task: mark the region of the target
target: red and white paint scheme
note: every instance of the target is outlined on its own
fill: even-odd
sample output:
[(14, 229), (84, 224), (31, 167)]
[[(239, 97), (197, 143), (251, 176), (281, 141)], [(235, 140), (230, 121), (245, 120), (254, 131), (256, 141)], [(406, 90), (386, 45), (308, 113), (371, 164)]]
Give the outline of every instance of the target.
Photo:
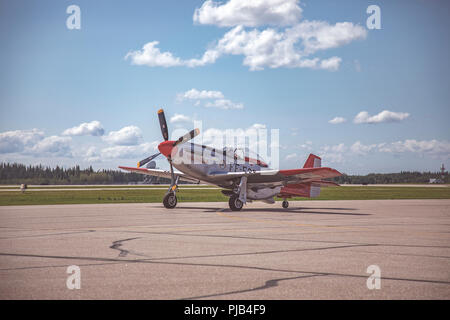
[[(321, 167), (321, 158), (315, 155), (310, 154), (303, 167), (298, 169), (280, 170), (270, 169), (266, 163), (257, 155), (250, 155), (244, 150), (237, 148), (228, 148), (218, 149), (188, 142), (199, 134), (199, 130), (195, 129), (175, 141), (168, 140), (168, 131), (164, 111), (160, 108), (158, 115), (164, 141), (157, 146), (160, 152), (140, 161), (136, 167), (130, 167), (118, 166), (124, 170), (158, 177), (171, 178), (171, 184), (163, 200), (165, 208), (175, 208), (177, 203), (176, 192), (178, 188), (178, 181), (183, 180), (198, 183), (202, 182), (223, 188), (222, 193), (229, 197), (229, 205), (231, 210), (236, 211), (241, 210), (245, 203), (257, 200), (269, 203), (275, 203), (274, 197), (279, 197), (284, 199), (282, 204), (283, 208), (288, 208), (289, 204), (286, 199), (293, 197), (319, 197), (321, 187), (335, 186), (339, 184), (324, 179), (336, 177), (342, 174), (336, 170), (326, 167)], [(155, 169), (150, 167), (141, 168), (161, 154), (166, 157), (170, 165), (170, 171)]]

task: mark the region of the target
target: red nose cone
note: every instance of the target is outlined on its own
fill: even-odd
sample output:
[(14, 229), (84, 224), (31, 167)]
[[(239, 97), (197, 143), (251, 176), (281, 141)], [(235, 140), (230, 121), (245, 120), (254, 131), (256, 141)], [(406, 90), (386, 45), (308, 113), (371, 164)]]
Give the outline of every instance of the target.
[(173, 146), (174, 141), (167, 140), (169, 141), (165, 141), (159, 144), (158, 147), (159, 151), (165, 156), (167, 157), (171, 156), (172, 151), (174, 147)]

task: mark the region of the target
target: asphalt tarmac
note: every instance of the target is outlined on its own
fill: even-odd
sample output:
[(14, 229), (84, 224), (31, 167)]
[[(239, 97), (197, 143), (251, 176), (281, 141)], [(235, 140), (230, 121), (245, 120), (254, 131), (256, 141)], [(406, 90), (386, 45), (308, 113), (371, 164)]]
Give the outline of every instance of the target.
[[(280, 202), (270, 205), (257, 202), (248, 205), (240, 212), (229, 211), (227, 203), (179, 203), (177, 209), (167, 210), (160, 204), (108, 204), (86, 205), (18, 206), (0, 206), (0, 299), (269, 299), (450, 299), (450, 200), (365, 200), (361, 201), (313, 201), (291, 202), (289, 209), (282, 209)], [(68, 266), (78, 266), (80, 273), (68, 273)]]

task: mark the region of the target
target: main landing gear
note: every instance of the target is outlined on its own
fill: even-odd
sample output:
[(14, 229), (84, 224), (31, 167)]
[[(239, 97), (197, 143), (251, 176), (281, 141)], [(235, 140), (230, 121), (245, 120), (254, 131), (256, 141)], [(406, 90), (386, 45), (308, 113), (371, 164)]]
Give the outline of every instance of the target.
[(244, 176), (240, 178), (239, 183), (233, 191), (233, 194), (230, 195), (229, 202), (229, 206), (232, 211), (240, 211), (245, 203), (246, 203), (247, 197), (247, 178), (248, 177)]
[(229, 206), (232, 211), (240, 211), (242, 208), (244, 204), (239, 198), (239, 195), (235, 195), (237, 194), (230, 196), (229, 201)]
[(176, 207), (177, 202), (177, 198), (174, 192), (169, 192), (164, 196), (163, 201), (163, 203), (166, 209), (172, 209)]
[(289, 207), (289, 203), (285, 198), (282, 203), (282, 207), (286, 209)]

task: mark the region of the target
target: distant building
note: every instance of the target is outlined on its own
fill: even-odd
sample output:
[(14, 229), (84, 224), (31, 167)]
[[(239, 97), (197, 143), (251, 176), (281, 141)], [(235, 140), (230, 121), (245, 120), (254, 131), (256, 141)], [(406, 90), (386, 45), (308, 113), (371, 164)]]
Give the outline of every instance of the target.
[(444, 165), (443, 163), (440, 169), (441, 174), (440, 178), (430, 178), (429, 181), (430, 184), (438, 184), (445, 183), (445, 176), (446, 174)]

